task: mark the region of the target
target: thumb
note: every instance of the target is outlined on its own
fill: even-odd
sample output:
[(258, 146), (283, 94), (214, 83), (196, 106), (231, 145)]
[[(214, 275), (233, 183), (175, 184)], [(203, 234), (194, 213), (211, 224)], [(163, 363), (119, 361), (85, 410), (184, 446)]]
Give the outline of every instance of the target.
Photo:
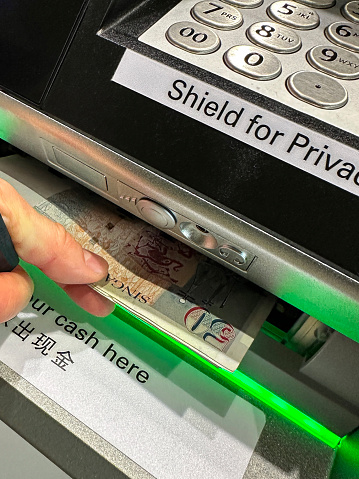
[(85, 284), (98, 281), (106, 276), (108, 269), (107, 261), (93, 253), (83, 249), (61, 225), (52, 221), (36, 212), (16, 191), (11, 185), (0, 179), (0, 213), (12, 239), (16, 252), (23, 260), (36, 266), (54, 281), (65, 284)]
[[(36, 266), (40, 269), (49, 277), (60, 284), (67, 293), (82, 307), (92, 314), (99, 316), (106, 316), (112, 312), (114, 306), (111, 302), (91, 289), (84, 285), (101, 280), (107, 275), (108, 265), (104, 259), (95, 254), (83, 249), (60, 224), (55, 223), (39, 214), (18, 194), (16, 190), (5, 181), (0, 178), (0, 213), (10, 235), (17, 253), (23, 260)], [(31, 279), (21, 267), (17, 266), (13, 271), (0, 274), (0, 322), (9, 320), (25, 307), (30, 299), (33, 292), (33, 285)]]

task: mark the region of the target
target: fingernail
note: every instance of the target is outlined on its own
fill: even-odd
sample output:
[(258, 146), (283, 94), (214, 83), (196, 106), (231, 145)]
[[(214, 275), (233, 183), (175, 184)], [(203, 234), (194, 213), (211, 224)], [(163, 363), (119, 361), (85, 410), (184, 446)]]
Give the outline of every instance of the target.
[(102, 276), (106, 275), (108, 270), (108, 266), (106, 262), (103, 258), (92, 252), (84, 249), (84, 257), (86, 265), (94, 272), (97, 274), (101, 274)]

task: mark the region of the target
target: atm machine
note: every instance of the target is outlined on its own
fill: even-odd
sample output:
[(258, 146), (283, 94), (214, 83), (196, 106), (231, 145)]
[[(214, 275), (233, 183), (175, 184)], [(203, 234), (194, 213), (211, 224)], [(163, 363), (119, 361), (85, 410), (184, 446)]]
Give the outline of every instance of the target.
[[(255, 387), (274, 395), (264, 409), (270, 418), (244, 477), (358, 478), (359, 404), (359, 251), (357, 245), (359, 194), (359, 127), (356, 121), (359, 71), (359, 5), (358, 1), (312, 0), (293, 1), (247, 0), (204, 1), (184, 0), (77, 0), (48, 3), (42, 0), (11, 1), (0, 6), (0, 47), (2, 63), (0, 74), (0, 128), (4, 157), (16, 152), (33, 158), (71, 179), (274, 295), (278, 300), (276, 309), (233, 375), (187, 357), (182, 348), (140, 325), (135, 327), (209, 377), (229, 391), (244, 387), (245, 377), (256, 382), (247, 384), (246, 397), (257, 394), (255, 404), (263, 400)], [(4, 365), (1, 386), (9, 401), (16, 400), (41, 418), (63, 441), (57, 452), (43, 441), (39, 430), (32, 441), (66, 471), (66, 454), (70, 454), (68, 472), (76, 477), (98, 477), (87, 470), (107, 470), (102, 477), (150, 477), (141, 464), (108, 446), (65, 414), (20, 381)], [(21, 422), (12, 417), (13, 427), (31, 442), (30, 418), (21, 416)], [(324, 430), (320, 440), (297, 432), (312, 420)], [(76, 462), (74, 453), (90, 459), (86, 467)], [(70, 453), (63, 443), (73, 444)], [(6, 422), (5, 410), (0, 418)]]

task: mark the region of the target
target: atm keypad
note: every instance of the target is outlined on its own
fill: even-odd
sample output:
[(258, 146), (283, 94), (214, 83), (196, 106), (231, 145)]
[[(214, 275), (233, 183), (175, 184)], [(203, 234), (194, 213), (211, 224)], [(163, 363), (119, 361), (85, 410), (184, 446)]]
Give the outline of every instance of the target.
[[(226, 68), (238, 74), (238, 84), (241, 76), (266, 83), (281, 80), (281, 87), (272, 90), (274, 99), (280, 97), (282, 90), (286, 88), (291, 95), (316, 107), (329, 110), (341, 108), (350, 101), (348, 82), (356, 81), (359, 77), (359, 1), (351, 1), (337, 5), (334, 0), (301, 0), (297, 1), (239, 0), (208, 1), (192, 2), (188, 0), (183, 0), (175, 7), (182, 13), (175, 18), (182, 21), (172, 23), (162, 32), (171, 44), (194, 55), (208, 56), (208, 70), (226, 78)], [(324, 92), (328, 93), (334, 100), (323, 101)], [(206, 69), (204, 62), (197, 62), (193, 56), (193, 63)], [(262, 89), (272, 97), (270, 89)], [(233, 82), (233, 76), (227, 75)], [(314, 82), (319, 78), (320, 82)]]

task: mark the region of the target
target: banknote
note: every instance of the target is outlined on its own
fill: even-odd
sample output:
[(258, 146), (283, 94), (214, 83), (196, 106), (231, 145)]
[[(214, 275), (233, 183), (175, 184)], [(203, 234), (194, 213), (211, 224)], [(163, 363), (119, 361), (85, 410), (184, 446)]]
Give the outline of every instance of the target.
[[(62, 224), (66, 229), (83, 247), (104, 257), (110, 266), (106, 280), (91, 286), (97, 291), (128, 310), (138, 317), (191, 349), (216, 366), (233, 372), (238, 366), (274, 305), (274, 298), (245, 279), (196, 251), (189, 246), (175, 239), (86, 189), (75, 184), (69, 188), (67, 180), (66, 189), (47, 194), (47, 198), (36, 196), (35, 209), (49, 218)], [(27, 173), (26, 184), (31, 187), (31, 178)], [(53, 181), (50, 174), (48, 181)]]

